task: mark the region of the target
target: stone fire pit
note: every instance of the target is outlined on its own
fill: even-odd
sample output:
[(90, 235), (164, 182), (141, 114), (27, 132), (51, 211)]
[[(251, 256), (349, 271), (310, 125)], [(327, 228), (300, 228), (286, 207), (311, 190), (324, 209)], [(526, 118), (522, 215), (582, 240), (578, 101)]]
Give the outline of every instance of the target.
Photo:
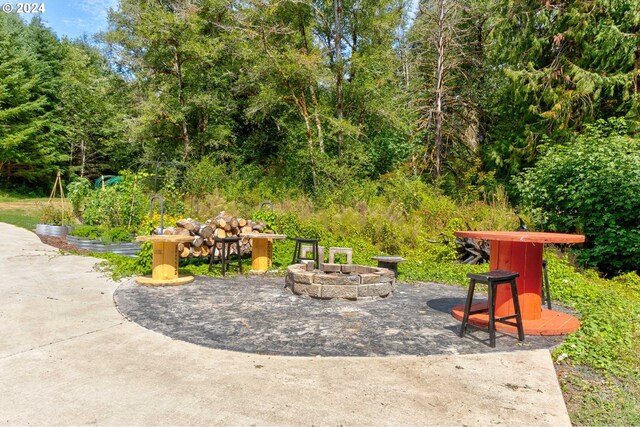
[(393, 271), (385, 268), (381, 268), (349, 264), (320, 264), (320, 269), (306, 271), (306, 264), (295, 264), (288, 267), (286, 278), (286, 284), (293, 293), (300, 295), (307, 295), (315, 298), (330, 299), (339, 298), (353, 300), (384, 298), (393, 292), (395, 285), (395, 277)]

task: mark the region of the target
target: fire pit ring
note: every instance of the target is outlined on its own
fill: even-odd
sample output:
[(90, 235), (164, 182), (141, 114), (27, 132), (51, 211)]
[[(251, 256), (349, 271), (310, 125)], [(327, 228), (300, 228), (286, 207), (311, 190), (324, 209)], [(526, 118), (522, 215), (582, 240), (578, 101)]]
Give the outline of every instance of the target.
[(286, 278), (286, 286), (295, 294), (308, 296), (321, 299), (341, 299), (356, 300), (385, 298), (394, 291), (396, 280), (393, 271), (383, 268), (349, 264), (320, 264), (320, 268), (308, 272), (306, 264), (295, 264), (288, 267)]

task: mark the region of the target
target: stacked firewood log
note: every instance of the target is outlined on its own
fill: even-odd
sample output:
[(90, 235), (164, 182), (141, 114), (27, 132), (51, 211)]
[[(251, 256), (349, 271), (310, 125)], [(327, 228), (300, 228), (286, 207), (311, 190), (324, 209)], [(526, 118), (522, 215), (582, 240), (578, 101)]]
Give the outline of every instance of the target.
[[(165, 228), (162, 234), (169, 235), (176, 235), (193, 236), (193, 241), (178, 244), (178, 252), (181, 258), (194, 257), (209, 257), (213, 251), (213, 257), (218, 257), (223, 244), (214, 242), (214, 237), (224, 238), (238, 236), (242, 233), (263, 232), (267, 232), (265, 223), (261, 221), (254, 221), (242, 218), (239, 218), (228, 215), (223, 211), (218, 216), (208, 219), (203, 223), (191, 218), (182, 219), (176, 222), (176, 226)], [(241, 256), (250, 254), (252, 250), (250, 238), (244, 237), (240, 241), (240, 246)], [(238, 252), (235, 244), (231, 246), (231, 254)], [(161, 231), (157, 228), (155, 231), (156, 235)]]

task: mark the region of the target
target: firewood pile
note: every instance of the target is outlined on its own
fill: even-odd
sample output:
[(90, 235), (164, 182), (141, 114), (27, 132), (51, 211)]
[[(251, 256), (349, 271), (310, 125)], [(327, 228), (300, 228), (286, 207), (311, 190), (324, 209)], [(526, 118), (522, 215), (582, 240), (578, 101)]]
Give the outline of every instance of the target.
[(464, 264), (480, 264), (489, 261), (490, 255), (490, 242), (485, 240), (481, 240), (469, 238), (463, 238), (457, 237), (456, 240), (457, 261)]
[[(209, 257), (212, 252), (214, 257), (218, 257), (223, 243), (215, 243), (214, 237), (224, 238), (238, 236), (242, 233), (263, 232), (270, 232), (263, 221), (254, 221), (229, 215), (223, 211), (217, 217), (208, 219), (203, 223), (191, 218), (181, 219), (176, 222), (176, 226), (164, 228), (163, 235), (176, 235), (193, 236), (192, 242), (178, 243), (178, 253), (181, 258), (197, 257)], [(251, 254), (252, 248), (250, 238), (243, 237), (240, 241), (240, 256)], [(231, 248), (231, 254), (235, 254), (237, 250), (235, 243)], [(159, 234), (161, 229), (157, 228), (154, 233)]]

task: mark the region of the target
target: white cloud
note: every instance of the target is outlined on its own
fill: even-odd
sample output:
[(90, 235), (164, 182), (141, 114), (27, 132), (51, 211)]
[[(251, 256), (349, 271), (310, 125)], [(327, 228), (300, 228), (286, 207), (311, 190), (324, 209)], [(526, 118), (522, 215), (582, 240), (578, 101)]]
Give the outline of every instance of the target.
[(91, 26), (91, 23), (85, 19), (81, 18), (75, 18), (71, 19), (63, 19), (62, 22), (67, 26), (83, 28), (87, 28)]
[(85, 26), (102, 27), (106, 25), (107, 13), (108, 9), (117, 7), (118, 3), (118, 0), (77, 0), (68, 2), (69, 7), (75, 8), (75, 9), (80, 11), (86, 16), (78, 21), (83, 21), (81, 25)]

